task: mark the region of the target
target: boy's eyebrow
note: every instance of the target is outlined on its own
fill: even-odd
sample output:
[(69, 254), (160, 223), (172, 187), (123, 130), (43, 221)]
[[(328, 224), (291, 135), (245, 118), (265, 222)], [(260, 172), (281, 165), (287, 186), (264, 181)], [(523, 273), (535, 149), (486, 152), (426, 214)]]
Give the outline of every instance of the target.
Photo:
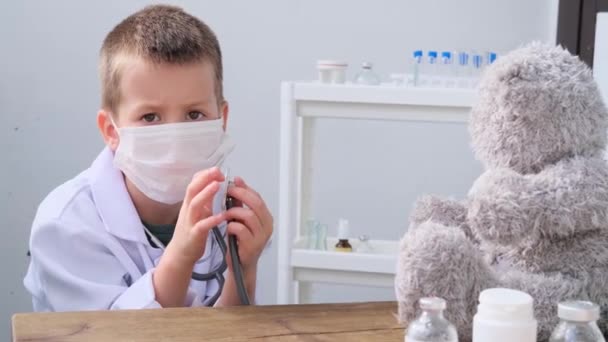
[(189, 107), (194, 107), (204, 105), (202, 106), (210, 104), (212, 101), (211, 97), (206, 99), (202, 100), (197, 100), (186, 104), (186, 107), (191, 108)]
[(149, 113), (154, 112), (156, 113), (162, 111), (162, 106), (157, 104), (151, 103), (141, 103), (134, 106), (134, 111), (137, 112), (143, 113), (144, 112)]
[[(133, 107), (135, 112), (143, 113), (144, 112), (148, 113), (155, 112), (155, 113), (162, 112), (164, 107), (163, 105), (155, 103), (139, 103)], [(188, 103), (182, 106), (186, 109), (201, 106), (205, 106), (211, 104), (213, 99), (212, 98), (208, 98), (203, 100), (196, 100)]]

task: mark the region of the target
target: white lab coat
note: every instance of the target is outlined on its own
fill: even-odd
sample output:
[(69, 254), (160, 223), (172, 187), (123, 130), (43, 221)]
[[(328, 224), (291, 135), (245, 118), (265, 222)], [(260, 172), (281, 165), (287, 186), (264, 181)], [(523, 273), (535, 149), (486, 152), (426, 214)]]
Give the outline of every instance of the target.
[[(89, 169), (59, 187), (49, 194), (39, 207), (32, 228), (30, 241), (31, 261), (23, 284), (32, 295), (34, 311), (61, 311), (158, 308), (162, 306), (155, 300), (152, 276), (163, 250), (150, 246), (141, 221), (126, 189), (122, 173), (113, 166), (113, 154), (107, 147), (97, 158)], [(188, 289), (186, 306), (207, 306), (206, 299), (214, 295), (219, 288), (216, 280), (206, 282), (192, 280)], [(195, 264), (194, 272), (207, 273), (216, 268), (222, 261), (222, 254), (210, 234), (204, 258), (208, 260)]]

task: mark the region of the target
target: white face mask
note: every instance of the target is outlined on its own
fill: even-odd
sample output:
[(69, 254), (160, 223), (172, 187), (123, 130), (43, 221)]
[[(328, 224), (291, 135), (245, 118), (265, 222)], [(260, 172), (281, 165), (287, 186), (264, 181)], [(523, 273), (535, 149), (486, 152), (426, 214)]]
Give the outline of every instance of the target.
[(183, 201), (187, 187), (196, 172), (216, 166), (220, 166), (227, 156), (234, 148), (234, 144), (228, 135), (224, 132), (222, 119), (204, 121), (162, 124), (142, 127), (126, 127), (117, 129), (120, 139), (114, 158), (114, 163), (139, 190), (149, 198), (162, 203), (173, 204)]

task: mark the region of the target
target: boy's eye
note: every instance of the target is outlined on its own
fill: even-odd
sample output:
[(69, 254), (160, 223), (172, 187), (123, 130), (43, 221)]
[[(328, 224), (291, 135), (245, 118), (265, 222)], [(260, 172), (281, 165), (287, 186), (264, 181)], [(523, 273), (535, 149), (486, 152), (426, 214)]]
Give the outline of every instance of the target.
[(197, 120), (201, 120), (205, 118), (205, 116), (202, 112), (196, 111), (192, 111), (187, 114), (187, 118), (190, 120), (196, 121)]
[(160, 119), (160, 117), (155, 113), (149, 113), (144, 115), (143, 115), (141, 119), (146, 122), (152, 122), (159, 121)]

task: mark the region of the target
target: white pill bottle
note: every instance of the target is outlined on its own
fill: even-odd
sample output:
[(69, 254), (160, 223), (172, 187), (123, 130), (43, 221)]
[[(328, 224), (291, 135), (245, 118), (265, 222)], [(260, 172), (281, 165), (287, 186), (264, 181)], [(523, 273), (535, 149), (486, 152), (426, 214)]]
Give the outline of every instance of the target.
[(533, 299), (529, 294), (511, 289), (497, 288), (485, 290), (481, 292), (479, 299), (478, 311), (474, 317), (473, 326), (473, 342), (536, 342), (537, 334), (537, 322), (534, 317), (533, 308)]

